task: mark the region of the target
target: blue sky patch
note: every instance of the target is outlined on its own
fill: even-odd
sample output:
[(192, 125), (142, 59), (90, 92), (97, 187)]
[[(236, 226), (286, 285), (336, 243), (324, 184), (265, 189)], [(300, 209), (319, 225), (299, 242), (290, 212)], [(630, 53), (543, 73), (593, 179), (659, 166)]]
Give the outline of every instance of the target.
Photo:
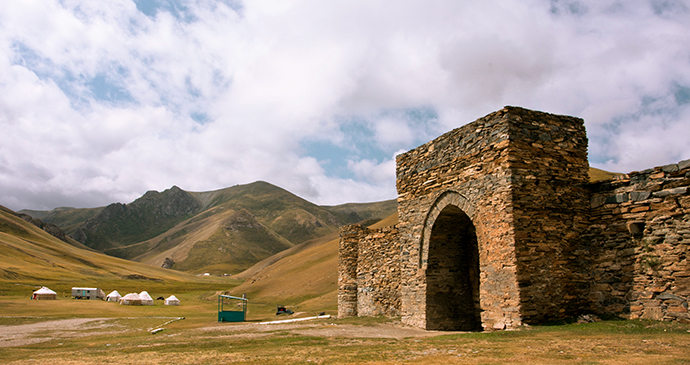
[(192, 112), (191, 114), (190, 112), (190, 117), (196, 122), (202, 125), (206, 124), (210, 121), (210, 117), (206, 113), (202, 112)]
[(677, 85), (676, 88), (674, 95), (676, 103), (680, 106), (681, 105), (689, 104), (690, 102), (690, 87), (685, 86), (681, 85)]
[(352, 177), (352, 173), (347, 167), (347, 161), (357, 156), (350, 150), (327, 141), (317, 140), (307, 140), (299, 144), (306, 151), (305, 155), (313, 157), (317, 159), (324, 170), (327, 176), (346, 179)]
[(51, 59), (43, 57), (33, 49), (20, 42), (16, 42), (13, 46), (15, 57), (14, 64), (22, 66), (31, 71), (40, 79), (47, 82), (50, 81), (54, 82), (69, 99), (72, 106), (77, 108), (81, 105), (87, 104), (88, 100), (84, 97), (80, 86), (82, 85), (79, 81), (79, 75), (76, 75), (66, 68), (55, 64)]
[(583, 15), (587, 13), (587, 7), (579, 1), (575, 0), (550, 0), (550, 12), (555, 15), (571, 14), (574, 15)]
[(87, 83), (88, 86), (94, 98), (100, 101), (104, 101), (112, 103), (128, 103), (134, 101), (129, 92), (125, 89), (116, 83), (104, 74), (98, 74)]
[(654, 13), (659, 16), (676, 15), (679, 13), (684, 13), (688, 11), (688, 7), (684, 2), (676, 0), (655, 0), (651, 2)]
[[(318, 160), (328, 176), (342, 178), (353, 178), (353, 173), (348, 169), (347, 162), (352, 161), (368, 160), (381, 163), (392, 158), (393, 154), (401, 149), (406, 150), (414, 148), (426, 142), (431, 138), (436, 137), (438, 114), (433, 107), (419, 107), (395, 110), (384, 110), (373, 116), (357, 116), (337, 117), (341, 139), (337, 141), (325, 139), (310, 139), (304, 140), (300, 143), (305, 155), (312, 156)], [(413, 140), (398, 144), (388, 145), (382, 145), (376, 141), (376, 121), (382, 119), (392, 119), (412, 130), (415, 136)]]
[(198, 20), (196, 16), (187, 6), (184, 1), (178, 0), (134, 0), (138, 10), (140, 11), (149, 17), (154, 18), (159, 11), (164, 11), (169, 13), (179, 20), (188, 23)]
[[(175, 18), (184, 22), (189, 23), (201, 20), (194, 13), (190, 8), (190, 5), (194, 5), (194, 1), (174, 0), (134, 0), (135, 3), (138, 10), (149, 17), (154, 18), (158, 12), (162, 11), (167, 12), (174, 16)], [(217, 2), (223, 4), (234, 11), (241, 16), (243, 9), (242, 1), (222, 0)]]

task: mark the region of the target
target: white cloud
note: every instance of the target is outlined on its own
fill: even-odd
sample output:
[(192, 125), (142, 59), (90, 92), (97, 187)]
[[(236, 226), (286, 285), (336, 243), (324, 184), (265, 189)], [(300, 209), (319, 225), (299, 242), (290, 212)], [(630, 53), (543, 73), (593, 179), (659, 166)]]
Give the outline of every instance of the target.
[[(348, 167), (361, 181), (373, 183), (376, 185), (388, 184), (394, 187), (395, 183), (395, 171), (396, 167), (395, 156), (394, 158), (378, 163), (377, 161), (366, 159), (355, 161), (352, 160), (348, 161)], [(399, 151), (395, 154), (403, 152), (404, 151)]]
[(376, 121), (375, 124), (376, 141), (383, 146), (409, 146), (415, 139), (414, 131), (409, 127), (405, 120), (399, 118), (385, 117)]
[[(509, 104), (585, 118), (591, 138), (590, 157), (600, 167), (627, 172), (690, 157), (690, 147), (679, 135), (690, 128), (689, 105), (673, 97), (679, 87), (690, 88), (690, 7), (687, 1), (542, 1), (512, 2), (403, 1), (395, 2), (252, 1), (233, 8), (226, 2), (207, 0), (182, 0), (144, 15), (132, 1), (29, 0), (0, 2), (0, 128), (0, 203), (15, 208), (51, 208), (57, 205), (95, 206), (117, 201), (128, 202), (150, 189), (162, 190), (174, 184), (189, 190), (210, 190), (261, 179), (274, 183), (319, 204), (394, 198), (394, 160), (386, 157), (394, 150), (407, 149)], [(335, 162), (352, 175), (332, 177), (324, 162), (306, 154), (301, 144), (305, 139), (330, 143), (353, 154)], [(372, 135), (360, 141), (345, 125), (360, 117)], [(406, 110), (431, 109), (436, 117), (409, 117)]]

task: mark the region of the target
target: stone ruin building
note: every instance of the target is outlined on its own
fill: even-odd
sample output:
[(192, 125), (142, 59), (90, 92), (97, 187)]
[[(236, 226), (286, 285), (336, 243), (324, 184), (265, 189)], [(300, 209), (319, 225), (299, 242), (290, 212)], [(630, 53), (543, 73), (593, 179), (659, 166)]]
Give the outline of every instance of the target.
[(338, 300), (339, 316), (400, 316), (404, 324), (432, 330), (470, 330), (507, 329), (526, 324), (536, 324), (585, 314), (614, 315), (630, 318), (689, 321), (688, 302), (690, 295), (690, 193), (690, 160), (623, 175), (607, 181), (591, 183), (588, 178), (587, 139), (583, 119), (550, 114), (516, 107), (505, 107), (397, 157), (398, 225), (374, 231), (357, 225), (343, 226), (340, 231)]

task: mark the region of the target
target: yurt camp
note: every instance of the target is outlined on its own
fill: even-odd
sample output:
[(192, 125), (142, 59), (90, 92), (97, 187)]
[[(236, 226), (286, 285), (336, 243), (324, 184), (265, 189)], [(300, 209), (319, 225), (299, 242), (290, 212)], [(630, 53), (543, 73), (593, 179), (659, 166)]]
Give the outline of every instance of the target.
[(137, 293), (130, 293), (120, 298), (119, 303), (121, 305), (142, 305), (142, 302)]
[(141, 305), (154, 305), (154, 302), (152, 298), (146, 291), (141, 291), (143, 292), (139, 293), (139, 297), (141, 301)]
[(57, 298), (57, 293), (54, 291), (44, 286), (40, 289), (33, 292), (32, 295), (31, 299), (34, 300), (56, 300)]
[(117, 302), (121, 299), (121, 295), (115, 290), (114, 290), (106, 296), (106, 301)]
[(164, 300), (164, 305), (175, 306), (179, 306), (180, 304), (180, 302), (178, 298), (177, 298), (173, 295), (172, 295)]

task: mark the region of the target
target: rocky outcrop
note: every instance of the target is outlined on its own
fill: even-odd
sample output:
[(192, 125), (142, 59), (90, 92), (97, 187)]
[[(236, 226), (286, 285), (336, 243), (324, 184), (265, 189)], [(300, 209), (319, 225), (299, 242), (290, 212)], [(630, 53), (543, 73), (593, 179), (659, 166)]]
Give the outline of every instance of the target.
[(174, 265), (175, 261), (172, 259), (168, 257), (167, 256), (161, 266), (163, 268), (170, 269)]
[(74, 240), (86, 245), (88, 236), (87, 232), (94, 232), (98, 230), (100, 226), (121, 216), (127, 211), (127, 205), (120, 203), (114, 203), (105, 207), (99, 214), (83, 223), (71, 236)]
[(190, 194), (173, 185), (173, 187), (162, 192), (150, 191), (130, 204), (115, 203), (107, 206), (95, 216), (85, 222), (72, 234), (72, 238), (92, 248), (103, 251), (143, 241), (156, 236), (197, 212), (202, 208), (201, 202)]
[(17, 213), (17, 216), (30, 223), (40, 228), (51, 235), (65, 242), (70, 243), (65, 234), (64, 231), (55, 225), (50, 223), (46, 223), (39, 219), (31, 217), (32, 216), (22, 213)]

